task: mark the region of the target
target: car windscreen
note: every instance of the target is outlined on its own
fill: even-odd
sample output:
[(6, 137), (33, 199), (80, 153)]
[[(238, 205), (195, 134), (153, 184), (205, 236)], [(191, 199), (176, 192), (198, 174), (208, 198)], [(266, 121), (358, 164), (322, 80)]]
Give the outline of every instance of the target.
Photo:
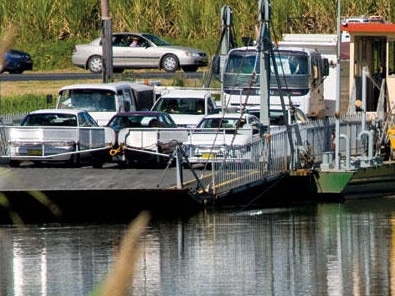
[(232, 128), (241, 127), (245, 122), (242, 118), (241, 122), (239, 118), (207, 118), (203, 120), (202, 120), (197, 127), (200, 128)]
[(58, 109), (81, 109), (93, 112), (116, 112), (115, 101), (115, 93), (111, 91), (107, 90), (95, 89), (70, 89), (61, 91), (59, 95)]
[(167, 97), (165, 98), (161, 98), (157, 105), (155, 107), (155, 111), (160, 111), (165, 112), (169, 114), (179, 114), (198, 115), (204, 113), (204, 104), (205, 100), (202, 98), (177, 98)]
[(156, 127), (175, 128), (176, 124), (171, 119), (169, 116), (164, 116), (153, 114), (135, 114), (126, 116), (122, 115), (118, 115), (114, 116), (107, 126), (118, 129), (121, 128), (148, 127)]
[(77, 119), (75, 115), (71, 114), (31, 114), (27, 116), (24, 119), (21, 123), (22, 126), (77, 126)]

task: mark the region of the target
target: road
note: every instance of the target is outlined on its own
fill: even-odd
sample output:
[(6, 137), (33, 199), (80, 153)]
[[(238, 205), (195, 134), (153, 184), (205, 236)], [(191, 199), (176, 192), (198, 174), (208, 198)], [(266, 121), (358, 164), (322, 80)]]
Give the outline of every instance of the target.
[[(43, 81), (66, 80), (96, 79), (100, 79), (102, 76), (102, 74), (95, 74), (86, 72), (88, 73), (38, 73), (16, 74), (0, 74), (0, 81)], [(179, 71), (175, 73), (159, 72), (145, 72), (147, 73), (139, 72), (126, 72), (123, 74), (129, 78), (142, 79), (161, 79), (171, 79), (177, 76), (181, 78), (202, 79), (205, 73), (201, 72), (185, 72)], [(120, 76), (122, 74), (114, 74), (114, 77)]]

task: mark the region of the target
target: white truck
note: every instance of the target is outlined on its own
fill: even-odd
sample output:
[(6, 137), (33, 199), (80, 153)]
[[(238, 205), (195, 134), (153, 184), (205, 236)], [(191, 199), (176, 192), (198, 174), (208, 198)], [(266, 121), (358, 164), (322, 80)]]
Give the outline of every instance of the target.
[[(328, 73), (329, 69), (329, 63), (327, 58), (322, 57), (319, 51), (310, 48), (294, 47), (280, 47), (273, 50), (273, 56), (277, 69), (274, 69), (272, 60), (270, 57), (270, 65), (269, 106), (270, 111), (282, 111), (282, 106), (280, 96), (280, 88), (285, 101), (286, 108), (290, 103), (287, 99), (289, 96), (294, 107), (301, 109), (308, 117), (315, 118), (325, 117), (324, 90), (323, 82)], [(240, 108), (240, 110), (244, 105), (247, 109), (252, 108), (259, 108), (261, 101), (260, 72), (260, 55), (256, 46), (247, 46), (230, 50), (227, 55), (222, 74), (223, 90), (223, 101), (226, 106)], [(219, 76), (220, 72), (219, 62), (216, 67), (213, 67), (213, 73)], [(280, 87), (278, 83), (275, 70), (277, 70), (279, 77)]]
[(131, 84), (128, 82), (116, 82), (114, 83), (96, 83), (74, 84), (62, 87), (59, 91), (56, 106), (57, 109), (82, 109), (88, 111), (93, 118), (97, 121), (100, 126), (106, 125), (113, 115), (119, 112), (137, 111), (137, 103)]

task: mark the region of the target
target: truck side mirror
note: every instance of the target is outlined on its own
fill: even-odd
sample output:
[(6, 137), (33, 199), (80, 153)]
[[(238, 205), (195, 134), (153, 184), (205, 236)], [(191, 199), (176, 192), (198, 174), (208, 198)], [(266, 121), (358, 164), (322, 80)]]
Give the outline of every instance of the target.
[(124, 108), (125, 112), (129, 112), (131, 108), (131, 105), (129, 101), (125, 101), (124, 104)]
[(212, 59), (212, 63), (211, 70), (214, 75), (219, 75), (220, 73), (220, 56), (218, 55), (214, 55)]
[(323, 75), (324, 77), (329, 76), (329, 60), (327, 58), (323, 58)]
[(51, 94), (47, 94), (46, 97), (46, 101), (47, 105), (52, 104), (53, 100), (53, 95)]

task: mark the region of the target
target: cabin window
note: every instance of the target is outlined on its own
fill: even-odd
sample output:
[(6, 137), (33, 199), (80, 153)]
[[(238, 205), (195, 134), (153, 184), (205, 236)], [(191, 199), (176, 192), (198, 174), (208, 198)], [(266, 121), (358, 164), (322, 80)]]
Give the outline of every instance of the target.
[(388, 74), (394, 76), (395, 76), (395, 40), (390, 40), (388, 44), (389, 45), (388, 52)]

